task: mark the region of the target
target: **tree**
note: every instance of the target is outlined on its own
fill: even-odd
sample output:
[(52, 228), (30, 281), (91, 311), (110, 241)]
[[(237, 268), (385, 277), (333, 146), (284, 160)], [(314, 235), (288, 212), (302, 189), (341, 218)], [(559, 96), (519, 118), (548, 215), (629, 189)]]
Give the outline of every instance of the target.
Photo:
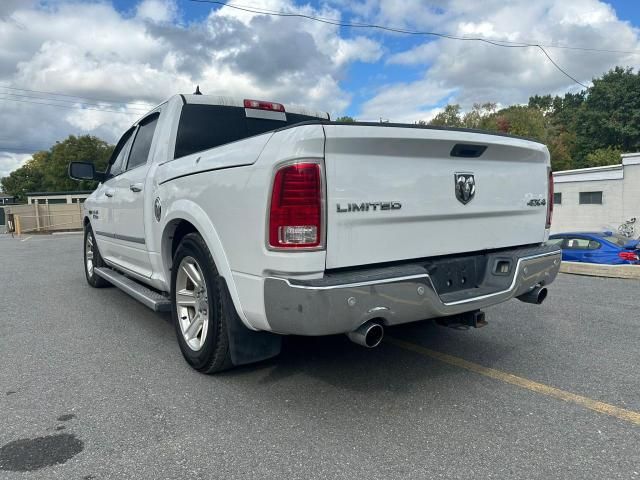
[(598, 149), (586, 155), (586, 162), (590, 167), (611, 165), (620, 164), (622, 151), (615, 147), (608, 146), (605, 148)]
[(475, 103), (471, 111), (467, 112), (462, 119), (462, 125), (467, 128), (480, 129), (489, 129), (490, 125), (488, 121), (489, 117), (496, 112), (497, 104), (488, 102), (483, 104)]
[(460, 115), (461, 110), (460, 105), (456, 104), (450, 104), (445, 107), (443, 111), (438, 113), (428, 124), (436, 126), (457, 127), (463, 127), (462, 119)]
[(4, 191), (22, 201), (26, 200), (26, 193), (32, 191), (92, 190), (96, 187), (96, 183), (91, 181), (76, 181), (69, 178), (67, 174), (68, 164), (73, 161), (82, 161), (93, 162), (96, 166), (96, 170), (102, 171), (106, 169), (108, 160), (114, 147), (94, 136), (86, 135), (77, 137), (72, 135), (61, 142), (57, 142), (49, 150), (37, 152), (24, 165), (0, 180), (1, 185)]
[(492, 130), (495, 130), (514, 135), (527, 137), (546, 142), (546, 133), (544, 116), (540, 109), (519, 105), (515, 105), (500, 110), (493, 114), (488, 118), (487, 127)]
[(566, 170), (573, 169), (574, 167), (572, 152), (575, 150), (575, 141), (576, 137), (574, 132), (566, 131), (561, 131), (556, 134), (547, 134), (547, 145), (550, 152), (551, 160), (551, 166), (553, 171)]
[(352, 123), (356, 121), (355, 119), (349, 116), (341, 116), (343, 117), (339, 117), (334, 121), (339, 122), (343, 122)]
[(19, 201), (26, 201), (26, 192), (41, 190), (43, 175), (31, 159), (26, 164), (10, 173), (9, 176), (2, 178), (0, 182), (3, 191), (8, 194), (15, 197)]
[(618, 147), (625, 151), (636, 151), (640, 149), (640, 72), (635, 74), (632, 68), (615, 67), (599, 79), (594, 79), (585, 100), (576, 113), (575, 125), (577, 137), (577, 154), (579, 166), (588, 166), (587, 158), (588, 154), (602, 148), (613, 147)]

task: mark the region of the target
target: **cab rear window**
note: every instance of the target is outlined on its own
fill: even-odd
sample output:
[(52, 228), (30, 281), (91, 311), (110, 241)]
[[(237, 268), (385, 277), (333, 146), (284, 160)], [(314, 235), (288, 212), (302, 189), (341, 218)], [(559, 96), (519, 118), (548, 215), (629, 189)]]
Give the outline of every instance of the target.
[(287, 121), (250, 118), (246, 118), (244, 107), (195, 104), (187, 104), (182, 107), (177, 133), (174, 158), (178, 158), (229, 143), (298, 123), (311, 120), (318, 120), (317, 117), (286, 113)]

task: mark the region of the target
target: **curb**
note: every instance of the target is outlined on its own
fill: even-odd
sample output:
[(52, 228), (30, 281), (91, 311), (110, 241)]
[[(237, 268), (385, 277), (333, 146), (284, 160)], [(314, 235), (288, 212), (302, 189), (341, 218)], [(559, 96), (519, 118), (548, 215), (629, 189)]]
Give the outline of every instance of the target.
[(576, 262), (568, 262), (562, 261), (559, 272), (564, 273), (579, 275), (614, 278), (633, 279), (640, 279), (640, 265), (611, 265), (595, 264)]

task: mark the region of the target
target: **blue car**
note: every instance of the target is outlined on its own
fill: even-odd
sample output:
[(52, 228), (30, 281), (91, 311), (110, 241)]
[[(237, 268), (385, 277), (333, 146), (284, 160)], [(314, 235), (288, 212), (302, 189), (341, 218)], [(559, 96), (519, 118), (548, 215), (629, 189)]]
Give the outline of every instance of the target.
[(634, 240), (616, 235), (611, 232), (577, 232), (573, 233), (563, 233), (551, 235), (548, 243), (557, 245), (562, 248), (562, 260), (565, 261), (604, 264), (640, 264), (639, 240)]

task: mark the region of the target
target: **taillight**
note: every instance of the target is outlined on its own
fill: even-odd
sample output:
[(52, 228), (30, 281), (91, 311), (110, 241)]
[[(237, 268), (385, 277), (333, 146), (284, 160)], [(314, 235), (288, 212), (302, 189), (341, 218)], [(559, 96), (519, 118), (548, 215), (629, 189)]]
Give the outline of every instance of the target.
[(637, 253), (626, 251), (622, 251), (618, 253), (618, 256), (622, 259), (628, 261), (638, 261), (639, 257)]
[(546, 227), (547, 229), (551, 227), (553, 213), (554, 201), (554, 187), (553, 174), (551, 169), (549, 167), (548, 172), (548, 195), (547, 208)]
[(256, 100), (246, 99), (244, 101), (244, 107), (247, 108), (254, 109), (271, 111), (280, 112), (285, 112), (284, 105), (279, 103)]
[(323, 210), (322, 203), (323, 197), (320, 165), (316, 163), (297, 163), (280, 168), (275, 175), (270, 205), (268, 234), (270, 246), (276, 248), (308, 248), (321, 247), (323, 235), (322, 226)]

